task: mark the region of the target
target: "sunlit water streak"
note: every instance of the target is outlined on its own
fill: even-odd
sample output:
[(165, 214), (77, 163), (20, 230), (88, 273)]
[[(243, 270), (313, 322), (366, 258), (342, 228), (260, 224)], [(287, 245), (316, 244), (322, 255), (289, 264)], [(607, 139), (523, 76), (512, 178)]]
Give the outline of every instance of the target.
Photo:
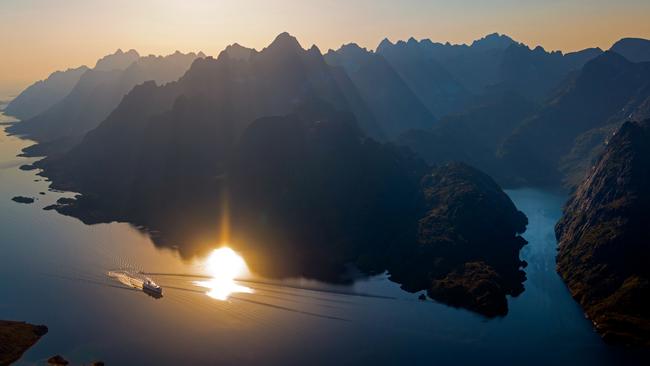
[(192, 282), (197, 286), (209, 289), (206, 293), (209, 297), (218, 300), (225, 301), (234, 293), (253, 293), (253, 289), (236, 283), (235, 279), (248, 271), (246, 264), (242, 257), (231, 249), (226, 247), (222, 247), (213, 251), (204, 262), (203, 266), (210, 275), (211, 279)]

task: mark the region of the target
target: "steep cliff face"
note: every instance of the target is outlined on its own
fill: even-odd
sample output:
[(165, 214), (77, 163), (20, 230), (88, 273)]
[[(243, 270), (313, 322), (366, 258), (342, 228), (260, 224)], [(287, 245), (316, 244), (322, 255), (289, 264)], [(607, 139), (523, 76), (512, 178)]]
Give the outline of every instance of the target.
[(610, 140), (603, 154), (588, 177), (579, 187), (566, 206), (564, 215), (555, 228), (559, 243), (557, 270), (567, 284), (574, 298), (580, 303), (605, 339), (614, 342), (646, 346), (650, 346), (650, 244), (649, 239), (650, 209), (650, 119), (640, 123), (626, 122)]
[[(650, 63), (632, 63), (614, 52), (606, 52), (586, 64), (578, 74), (568, 80), (547, 102), (537, 113), (524, 120), (503, 143), (498, 153), (504, 162), (518, 172), (523, 184), (540, 185), (555, 184), (563, 178), (560, 168), (562, 158), (573, 155), (579, 159), (588, 154), (571, 154), (577, 139), (584, 138), (583, 134), (607, 126), (616, 121), (620, 123), (632, 117), (630, 114), (637, 110), (648, 96), (650, 81)], [(571, 169), (563, 168), (565, 174)], [(627, 112), (621, 117), (621, 112)]]

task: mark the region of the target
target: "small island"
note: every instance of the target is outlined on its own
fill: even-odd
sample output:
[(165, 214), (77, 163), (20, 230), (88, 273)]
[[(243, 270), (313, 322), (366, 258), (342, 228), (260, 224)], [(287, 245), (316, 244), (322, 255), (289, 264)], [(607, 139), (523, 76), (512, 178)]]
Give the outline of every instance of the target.
[(33, 203), (35, 200), (35, 199), (31, 197), (20, 196), (16, 196), (12, 198), (13, 201), (18, 203), (29, 204)]
[(37, 169), (37, 167), (33, 165), (29, 164), (24, 164), (19, 167), (19, 169), (25, 171), (29, 171)]

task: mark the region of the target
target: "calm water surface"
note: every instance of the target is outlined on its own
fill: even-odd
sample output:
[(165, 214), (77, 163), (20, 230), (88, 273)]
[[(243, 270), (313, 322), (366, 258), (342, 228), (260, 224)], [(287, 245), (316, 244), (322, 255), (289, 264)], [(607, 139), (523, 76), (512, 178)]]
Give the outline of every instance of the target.
[[(128, 225), (117, 223), (87, 226), (75, 219), (41, 209), (67, 194), (53, 193), (34, 171), (21, 171), (17, 167), (35, 160), (15, 156), (32, 143), (0, 133), (0, 319), (12, 319), (47, 325), (51, 331), (17, 363), (23, 365), (41, 364), (53, 354), (62, 354), (76, 365), (102, 359), (110, 365), (149, 364), (280, 364), (284, 365), (325, 364), (425, 364), (429, 365), (576, 364), (602, 365), (633, 364), (635, 355), (604, 345), (569, 294), (554, 270), (555, 242), (553, 231), (565, 196), (528, 189), (507, 192), (531, 222), (525, 235), (529, 242), (521, 256), (529, 262), (525, 293), (509, 301), (510, 312), (506, 317), (488, 320), (478, 315), (432, 302), (418, 302), (415, 295), (406, 293), (383, 276), (360, 280), (351, 286), (334, 286), (301, 279), (279, 282), (257, 278), (245, 269), (245, 259), (225, 249), (209, 257), (183, 261), (174, 250), (156, 248), (147, 236)], [(170, 274), (150, 276), (165, 288), (164, 298), (156, 299), (125, 284), (123, 276), (114, 273), (135, 273), (139, 271)], [(20, 204), (10, 200), (18, 194), (37, 198), (34, 204)], [(184, 277), (177, 274), (201, 274), (204, 278)]]

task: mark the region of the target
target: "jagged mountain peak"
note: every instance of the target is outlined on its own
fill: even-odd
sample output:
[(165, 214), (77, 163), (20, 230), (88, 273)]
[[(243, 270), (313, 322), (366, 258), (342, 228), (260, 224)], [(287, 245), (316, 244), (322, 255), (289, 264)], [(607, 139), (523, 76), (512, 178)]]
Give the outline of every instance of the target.
[(249, 60), (251, 55), (257, 51), (251, 48), (245, 47), (237, 43), (234, 43), (226, 47), (224, 51), (230, 58), (238, 60), (242, 60), (246, 61)]
[(609, 50), (616, 52), (620, 54), (629, 60), (633, 62), (645, 62), (650, 61), (650, 40), (639, 38), (623, 38), (615, 43)]
[(586, 64), (583, 69), (583, 72), (587, 72), (592, 71), (595, 69), (601, 69), (604, 67), (606, 67), (618, 69), (625, 68), (632, 64), (628, 59), (617, 53), (612, 51), (606, 51), (595, 58)]
[(308, 52), (316, 54), (321, 55), (321, 52), (319, 48), (314, 44), (309, 48)]
[(337, 52), (345, 53), (358, 54), (365, 54), (369, 52), (367, 49), (362, 47), (355, 43), (349, 43), (341, 46)]
[(393, 46), (394, 45), (388, 38), (384, 38), (380, 43), (377, 48), (377, 51), (378, 53), (385, 49)]
[(304, 50), (296, 38), (287, 32), (283, 32), (278, 35), (274, 40), (265, 50), (277, 49), (286, 51), (287, 50)]
[(516, 42), (510, 37), (506, 35), (497, 33), (496, 32), (487, 35), (480, 39), (473, 41), (471, 47), (475, 48), (486, 49), (504, 49)]
[(136, 50), (132, 49), (124, 53), (120, 48), (115, 53), (105, 56), (98, 60), (94, 68), (94, 69), (104, 71), (119, 70), (123, 70), (125, 69), (140, 58), (139, 54)]

